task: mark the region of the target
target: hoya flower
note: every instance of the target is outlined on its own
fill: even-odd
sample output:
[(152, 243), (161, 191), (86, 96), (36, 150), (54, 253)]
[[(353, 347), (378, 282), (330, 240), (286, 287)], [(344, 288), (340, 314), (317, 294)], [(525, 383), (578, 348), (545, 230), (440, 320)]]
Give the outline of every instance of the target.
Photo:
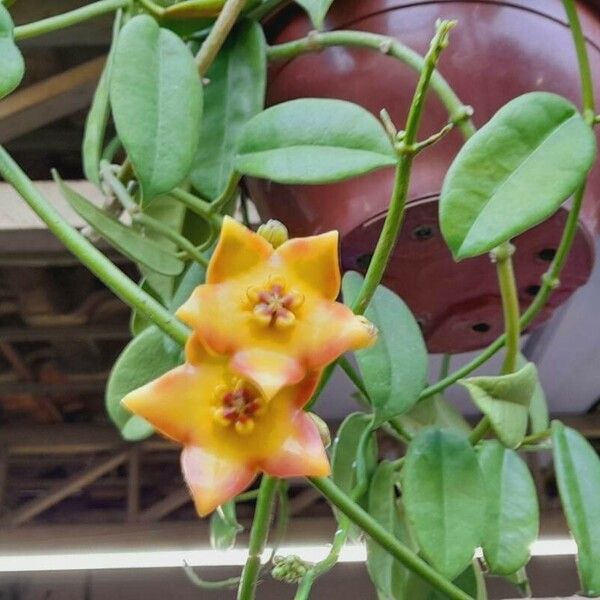
[(369, 346), (376, 340), (376, 328), (363, 317), (354, 315), (349, 308), (335, 301), (339, 293), (341, 279), (338, 258), (338, 233), (331, 232), (311, 237), (290, 239), (276, 248), (263, 237), (253, 232), (229, 217), (225, 217), (220, 238), (209, 264), (205, 285), (198, 286), (187, 302), (177, 312), (177, 316), (193, 328), (210, 353), (230, 356), (232, 370), (256, 383), (268, 399), (274, 396), (285, 386), (300, 383), (310, 371), (318, 371), (345, 352)]
[(284, 388), (268, 401), (257, 386), (232, 371), (226, 358), (208, 354), (195, 335), (186, 344), (186, 363), (127, 395), (122, 401), (129, 410), (150, 422), (158, 431), (184, 446), (181, 458), (182, 471), (195, 502), (198, 513), (204, 516), (248, 487), (260, 471), (280, 478), (300, 476), (328, 476), (330, 468), (318, 428), (309, 415), (302, 409), (314, 391), (319, 374), (311, 371), (301, 382)]

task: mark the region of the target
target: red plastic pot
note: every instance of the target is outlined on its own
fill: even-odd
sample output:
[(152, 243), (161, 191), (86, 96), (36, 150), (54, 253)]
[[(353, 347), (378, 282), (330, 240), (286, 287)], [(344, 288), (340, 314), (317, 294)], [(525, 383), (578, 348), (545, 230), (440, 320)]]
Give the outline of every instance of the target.
[[(575, 53), (560, 0), (469, 1), (336, 0), (327, 19), (326, 29), (356, 29), (393, 36), (421, 53), (425, 53), (437, 18), (454, 18), (459, 21), (439, 68), (463, 102), (475, 108), (474, 123), (482, 126), (506, 101), (529, 91), (546, 89), (580, 103), (579, 78)], [(437, 217), (438, 196), (445, 173), (463, 140), (456, 130), (415, 160), (404, 226), (384, 281), (404, 299), (421, 323), (430, 351), (455, 353), (483, 347), (503, 331), (502, 313), (495, 273), (486, 256), (455, 264), (441, 237)], [(343, 268), (365, 271), (384, 219), (392, 187), (393, 171), (386, 170), (336, 184), (316, 186), (279, 185), (257, 179), (248, 182), (249, 191), (263, 217), (283, 220), (295, 236), (340, 229)], [(385, 107), (397, 125), (404, 123), (417, 76), (413, 70), (390, 57), (370, 50), (333, 48), (271, 66), (267, 97), (270, 105), (301, 97), (336, 97), (358, 103), (376, 115)], [(594, 261), (593, 237), (600, 215), (600, 169), (593, 171), (573, 250), (561, 277), (561, 285), (535, 323), (540, 324), (589, 277)], [(558, 244), (568, 210), (564, 207), (552, 218), (516, 239), (515, 266), (522, 309), (530, 303)], [(271, 44), (301, 38), (311, 30), (310, 22), (293, 6), (274, 17), (266, 28)], [(591, 7), (579, 6), (596, 81), (600, 82), (600, 19)], [(422, 139), (440, 129), (447, 120), (447, 112), (434, 94), (430, 93), (420, 134)]]

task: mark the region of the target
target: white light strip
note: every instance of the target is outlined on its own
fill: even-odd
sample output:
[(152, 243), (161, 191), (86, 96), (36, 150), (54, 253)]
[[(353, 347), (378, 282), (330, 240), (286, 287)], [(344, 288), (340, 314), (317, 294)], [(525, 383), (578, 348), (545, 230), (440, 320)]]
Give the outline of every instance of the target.
[[(7, 555), (0, 555), (0, 572), (57, 571), (180, 567), (186, 562), (192, 566), (201, 567), (244, 566), (247, 556), (247, 550), (237, 549), (226, 551), (218, 551), (210, 549), (199, 549), (183, 551), (122, 551), (90, 553)], [(531, 546), (531, 556), (552, 556), (576, 554), (577, 549), (574, 540), (565, 537), (540, 539)], [(284, 555), (296, 555), (309, 562), (321, 561), (329, 552), (329, 545), (285, 546), (279, 549), (278, 554)], [(344, 563), (361, 562), (366, 561), (366, 548), (362, 545), (347, 545), (341, 551), (339, 561)], [(266, 551), (262, 559), (268, 558), (270, 552)]]

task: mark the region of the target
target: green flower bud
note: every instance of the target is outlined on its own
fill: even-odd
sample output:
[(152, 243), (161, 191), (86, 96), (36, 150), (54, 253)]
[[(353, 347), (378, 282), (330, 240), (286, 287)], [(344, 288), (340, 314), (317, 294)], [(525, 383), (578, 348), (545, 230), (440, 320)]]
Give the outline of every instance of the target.
[(257, 233), (264, 238), (276, 249), (289, 239), (289, 237), (287, 228), (279, 221), (271, 219), (258, 228)]
[(295, 555), (285, 557), (281, 556), (276, 556), (273, 561), (274, 566), (270, 573), (274, 579), (287, 583), (296, 584), (300, 582), (310, 567), (310, 566), (299, 557)]

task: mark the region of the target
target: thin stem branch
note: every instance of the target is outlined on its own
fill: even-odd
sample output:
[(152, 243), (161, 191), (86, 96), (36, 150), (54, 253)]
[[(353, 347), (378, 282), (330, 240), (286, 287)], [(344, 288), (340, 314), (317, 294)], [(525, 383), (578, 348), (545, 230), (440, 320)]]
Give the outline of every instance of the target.
[(212, 213), (211, 204), (192, 194), (180, 188), (176, 188), (170, 192), (171, 196), (183, 204), (193, 212), (204, 219), (207, 223), (213, 227), (220, 227), (221, 223), (221, 218), (219, 215)]
[(246, 0), (227, 0), (212, 28), (208, 36), (202, 45), (196, 57), (196, 62), (199, 73), (201, 77), (205, 76), (230, 32), (240, 15), (246, 3)]
[[(341, 31), (330, 32), (312, 32), (309, 36), (290, 42), (269, 47), (267, 53), (269, 60), (289, 60), (302, 54), (314, 52), (328, 47), (339, 46), (368, 48), (388, 55), (404, 63), (421, 74), (425, 66), (425, 59), (419, 54), (392, 37), (361, 31)], [(458, 126), (465, 137), (469, 137), (476, 131), (470, 118), (472, 110), (463, 104), (448, 83), (438, 71), (433, 71), (431, 78), (431, 87), (436, 93), (446, 108), (449, 114), (449, 120)]]
[(392, 533), (388, 531), (330, 480), (326, 478), (308, 478), (312, 485), (321, 492), (324, 497), (348, 517), (351, 521), (357, 525), (377, 543), (386, 550), (397, 560), (453, 600), (474, 600), (470, 596), (460, 589), (434, 569), (409, 548), (400, 542)]
[[(396, 171), (393, 191), (387, 215), (362, 286), (352, 307), (353, 311), (357, 314), (363, 314), (382, 279), (397, 240), (404, 214), (414, 153), (408, 152), (401, 154)], [(449, 33), (455, 23), (451, 21), (441, 21), (431, 42), (430, 47), (423, 61), (420, 77), (412, 100), (407, 119), (404, 136), (402, 141), (405, 148), (411, 148), (416, 141), (419, 126), (428, 89), (440, 55), (447, 44)]]
[(184, 572), (192, 584), (201, 589), (211, 590), (228, 589), (234, 589), (239, 583), (241, 577), (232, 577), (224, 580), (216, 581), (203, 580), (194, 570), (191, 566), (184, 562)]
[(576, 51), (579, 67), (581, 82), (583, 109), (583, 114), (587, 122), (590, 126), (594, 126), (595, 112), (595, 104), (593, 84), (589, 59), (586, 47), (586, 43), (578, 16), (576, 7), (573, 0), (563, 0), (563, 4), (569, 23)]
[(264, 550), (267, 539), (275, 494), (277, 490), (277, 479), (263, 474), (250, 537), (248, 558), (242, 573), (237, 598), (239, 600), (254, 600), (256, 585), (261, 566), (261, 556)]
[(33, 210), (46, 224), (49, 230), (93, 273), (122, 300), (152, 321), (179, 344), (184, 345), (189, 334), (189, 329), (179, 321), (158, 302), (143, 291), (85, 238), (69, 225), (40, 192), (4, 148), (0, 146), (0, 173), (7, 182), (11, 184)]
[(212, 213), (220, 213), (228, 204), (232, 199), (236, 193), (241, 176), (238, 172), (233, 172), (230, 177), (225, 188), (219, 197), (210, 203), (210, 209)]
[(16, 27), (14, 31), (14, 36), (17, 41), (27, 39), (59, 30), (78, 24), (85, 21), (129, 6), (131, 0), (100, 0), (65, 13)]

